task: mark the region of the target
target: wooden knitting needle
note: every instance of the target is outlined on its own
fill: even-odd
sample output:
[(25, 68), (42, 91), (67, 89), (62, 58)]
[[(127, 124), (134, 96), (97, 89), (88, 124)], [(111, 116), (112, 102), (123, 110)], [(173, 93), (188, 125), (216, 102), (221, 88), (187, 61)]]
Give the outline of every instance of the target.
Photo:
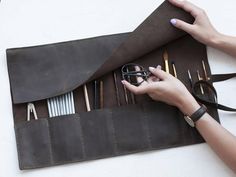
[(98, 109), (98, 103), (99, 105), (98, 100), (98, 82), (96, 79), (94, 82), (94, 109)]
[(117, 82), (117, 76), (115, 71), (114, 70), (113, 75), (115, 88), (116, 92), (116, 96), (117, 104), (119, 107), (121, 105), (120, 100), (119, 94), (119, 90)]
[(123, 85), (124, 92), (125, 100), (126, 104), (128, 104), (128, 99), (127, 90), (125, 86)]
[(87, 88), (86, 84), (83, 85), (84, 96), (86, 105), (87, 111), (91, 111), (89, 100)]
[(100, 81), (100, 85), (99, 83), (100, 87), (100, 108), (102, 109), (104, 106), (104, 100), (103, 87), (103, 81)]

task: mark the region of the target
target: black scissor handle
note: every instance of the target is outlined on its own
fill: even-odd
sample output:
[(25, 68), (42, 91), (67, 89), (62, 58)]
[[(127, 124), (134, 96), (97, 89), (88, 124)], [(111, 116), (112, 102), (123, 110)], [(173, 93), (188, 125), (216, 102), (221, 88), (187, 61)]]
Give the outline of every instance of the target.
[[(147, 70), (142, 66), (138, 64), (133, 63), (129, 63), (124, 65), (123, 65), (121, 69), (122, 75), (123, 80), (125, 80), (134, 85), (138, 86), (148, 79), (151, 74), (151, 72)], [(137, 77), (142, 78), (142, 81), (138, 81)], [(136, 68), (139, 68), (139, 70), (136, 70)]]

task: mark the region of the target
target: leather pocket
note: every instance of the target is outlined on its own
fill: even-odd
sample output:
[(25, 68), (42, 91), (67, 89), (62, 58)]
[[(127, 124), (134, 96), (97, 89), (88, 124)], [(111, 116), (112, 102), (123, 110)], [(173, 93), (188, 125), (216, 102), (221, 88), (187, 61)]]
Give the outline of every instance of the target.
[(47, 119), (40, 119), (34, 121), (19, 123), (20, 124), (15, 124), (15, 130), (17, 145), (19, 159), (19, 163), (20, 169), (27, 169), (41, 167), (48, 166), (52, 164), (51, 142), (50, 139), (49, 128)]
[(111, 111), (108, 109), (105, 109), (101, 110), (95, 110), (88, 112), (80, 113), (81, 124), (83, 135), (84, 145), (86, 157), (87, 159), (102, 158), (100, 157), (112, 156), (114, 153), (114, 148), (115, 142), (114, 144), (114, 139), (111, 128), (108, 124), (111, 117)]
[(117, 146), (117, 152), (122, 154), (123, 153), (129, 153), (137, 151), (141, 151), (148, 148), (148, 141), (144, 125), (144, 112), (141, 106), (139, 105), (128, 105), (126, 106), (112, 109), (112, 118), (114, 130)]
[(160, 102), (151, 102), (143, 104), (143, 105), (145, 112), (145, 116), (147, 120), (149, 135), (151, 143), (152, 148), (158, 148), (158, 149), (170, 147), (177, 146), (181, 144), (183, 140), (181, 134), (181, 127), (179, 123), (178, 110), (177, 108)]
[(50, 128), (51, 144), (52, 148), (53, 160), (55, 164), (61, 164), (73, 161), (79, 161), (83, 159), (84, 158), (83, 149), (83, 144), (81, 128), (79, 119), (78, 114), (73, 114), (75, 115), (61, 116), (62, 117), (49, 118), (48, 120)]

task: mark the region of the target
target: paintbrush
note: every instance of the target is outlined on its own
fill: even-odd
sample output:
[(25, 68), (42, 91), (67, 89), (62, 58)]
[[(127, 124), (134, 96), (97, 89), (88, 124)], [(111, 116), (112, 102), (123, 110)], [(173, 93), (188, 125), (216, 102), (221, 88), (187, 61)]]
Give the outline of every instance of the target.
[(168, 74), (169, 73), (169, 69), (168, 58), (168, 54), (166, 49), (163, 54), (163, 57), (165, 65), (165, 70)]
[(172, 65), (174, 76), (176, 78), (177, 78), (177, 74), (175, 64), (174, 62), (171, 63)]

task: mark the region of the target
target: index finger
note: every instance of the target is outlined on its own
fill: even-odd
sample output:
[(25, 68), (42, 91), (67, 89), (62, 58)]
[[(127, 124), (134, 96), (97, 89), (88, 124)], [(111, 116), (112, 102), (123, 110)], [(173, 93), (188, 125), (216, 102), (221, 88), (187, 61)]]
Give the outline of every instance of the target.
[(123, 83), (125, 87), (130, 91), (136, 94), (143, 94), (148, 92), (149, 91), (149, 87), (148, 84), (144, 84), (144, 83), (139, 86), (135, 86), (131, 84), (125, 80), (120, 81), (122, 82), (122, 85)]

